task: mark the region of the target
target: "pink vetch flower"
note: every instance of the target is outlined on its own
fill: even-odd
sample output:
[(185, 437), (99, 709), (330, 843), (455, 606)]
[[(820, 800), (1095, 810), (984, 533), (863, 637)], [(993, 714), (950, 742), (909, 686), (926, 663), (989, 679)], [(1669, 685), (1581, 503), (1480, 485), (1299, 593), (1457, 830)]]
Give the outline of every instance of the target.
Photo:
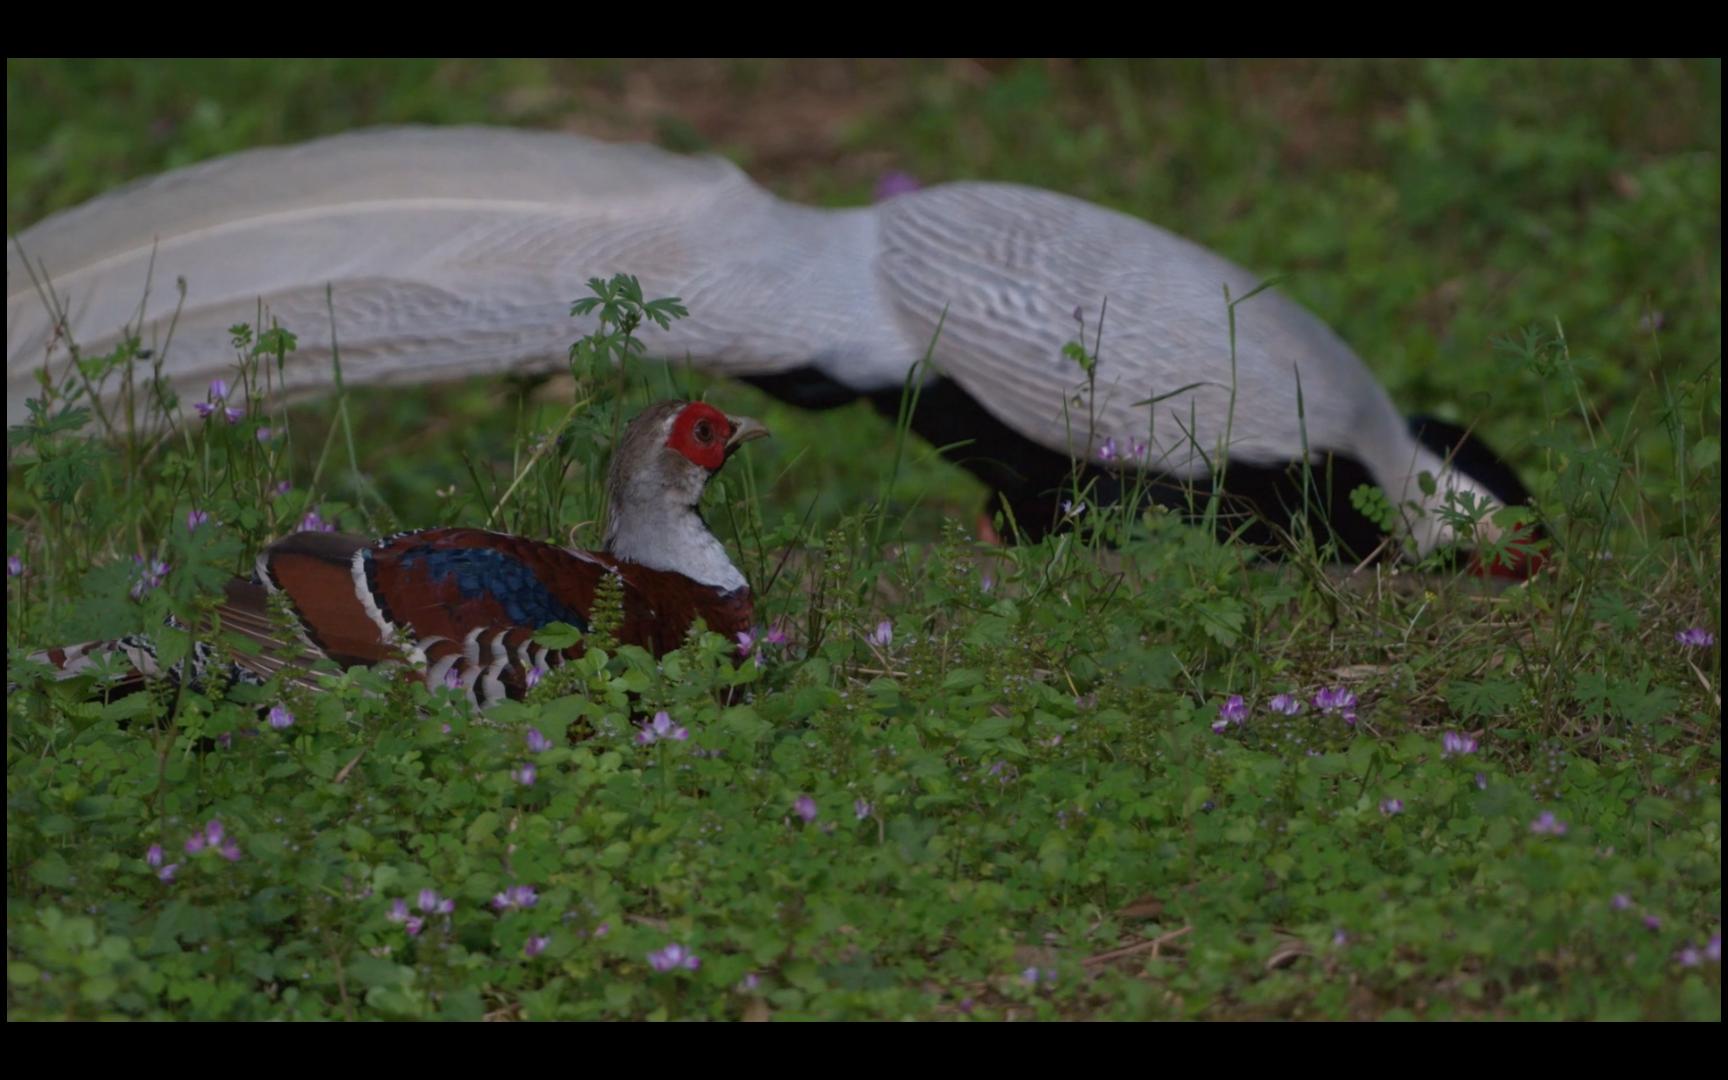
[(194, 403), (193, 407), (198, 416), (202, 419), (208, 420), (217, 411), (218, 406), (207, 401)]
[(1706, 648), (1715, 644), (1715, 634), (1701, 627), (1691, 627), (1676, 633), (1675, 639), (1680, 645), (1690, 648)]
[(880, 176), (875, 185), (873, 193), (874, 201), (879, 202), (920, 190), (923, 186), (916, 177), (902, 170), (890, 170)]
[(735, 636), (739, 653), (742, 657), (748, 657), (754, 652), (756, 645), (756, 633), (748, 629), (737, 632)]
[(1303, 710), (1303, 703), (1296, 697), (1287, 693), (1280, 693), (1272, 698), (1268, 703), (1268, 707), (1272, 712), (1288, 716), (1298, 715)]
[(538, 902), (538, 893), (532, 886), (516, 884), (494, 895), (490, 905), (498, 912), (517, 909), (527, 909), (536, 906)]
[(528, 669), (524, 677), (525, 689), (532, 690), (539, 684), (543, 677), (542, 669), (537, 666)]
[(1721, 964), (1722, 945), (1721, 934), (1717, 933), (1711, 937), (1704, 950), (1705, 957), (1712, 963)]
[[(244, 416), (243, 410), (231, 406), (223, 409), (224, 420), (231, 426), (237, 424)], [(269, 429), (262, 429), (266, 431)]]
[(759, 989), (761, 981), (757, 973), (750, 972), (743, 977), (736, 986), (737, 991), (741, 993), (754, 993)]
[(158, 868), (163, 865), (164, 857), (163, 847), (159, 844), (151, 844), (147, 850), (145, 858), (147, 865), (153, 868)]
[(548, 739), (536, 728), (530, 727), (526, 733), (526, 742), (529, 750), (534, 753), (541, 753), (552, 748), (554, 744)]
[(228, 393), (228, 385), (224, 379), (218, 378), (211, 381), (208, 388), (208, 400), (219, 402), (226, 400)]
[(1073, 501), (1064, 498), (1059, 505), (1065, 517), (1079, 517), (1087, 511), (1087, 504), (1083, 501)]
[(1611, 909), (1617, 911), (1624, 911), (1632, 908), (1632, 900), (1627, 894), (1619, 893), (1613, 896), (1610, 902)]
[(1316, 693), (1313, 700), (1314, 705), (1322, 711), (1328, 713), (1352, 710), (1357, 706), (1358, 702), (1356, 695), (1346, 687), (1323, 688)]
[(412, 937), (418, 936), (424, 928), (425, 924), (424, 918), (417, 916), (411, 916), (406, 919), (405, 926), (406, 933)]
[(1466, 755), (1475, 753), (1478, 748), (1478, 741), (1473, 737), (1463, 734), (1449, 731), (1444, 734), (1442, 739), (1443, 757), (1450, 757)]
[(273, 430), (267, 426), (261, 426), (256, 431), (255, 436), (258, 442), (263, 443), (269, 442), (274, 436)]
[(1131, 458), (1136, 461), (1145, 461), (1150, 451), (1150, 444), (1144, 440), (1134, 439), (1130, 443), (1130, 448), (1129, 453)]
[(1224, 722), (1240, 725), (1244, 723), (1248, 715), (1248, 709), (1241, 695), (1230, 695), (1219, 708), (1219, 719)]
[(285, 479), (278, 482), (271, 490), (270, 497), (273, 498), (288, 494), (292, 489), (291, 482)]
[(1538, 835), (1564, 836), (1568, 830), (1567, 824), (1558, 820), (1551, 811), (1543, 811), (1529, 826), (1530, 833)]
[(172, 883), (175, 879), (181, 863), (172, 863), (164, 866), (157, 871), (157, 875), (160, 881), (167, 883)]
[(675, 724), (665, 710), (656, 713), (649, 723), (638, 732), (636, 740), (640, 745), (651, 745), (662, 740), (677, 741), (688, 741), (689, 733), (685, 727)]
[(1404, 804), (1401, 799), (1395, 798), (1388, 798), (1381, 802), (1379, 808), (1383, 815), (1392, 816), (1402, 813), (1404, 808)]
[(1113, 436), (1104, 439), (1097, 449), (1097, 455), (1100, 461), (1107, 463), (1116, 461), (1120, 455), (1116, 441)]
[(764, 644), (784, 648), (788, 643), (789, 637), (781, 625), (777, 623), (768, 629), (762, 640)]
[(537, 768), (532, 762), (524, 764), (511, 772), (511, 778), (523, 786), (528, 787), (533, 786), (537, 779)]
[(1643, 917), (1642, 921), (1646, 928), (1653, 932), (1659, 932), (1662, 927), (1662, 921), (1659, 916), (1652, 914), (1648, 914)]
[(455, 907), (454, 900), (441, 897), (435, 890), (428, 888), (419, 891), (416, 900), (416, 907), (425, 914), (449, 914), (453, 912)]
[(1344, 929), (1339, 928), (1334, 931), (1332, 942), (1335, 947), (1342, 947), (1348, 944), (1351, 939)]
[(862, 798), (855, 799), (854, 810), (856, 820), (861, 821), (866, 820), (874, 814), (874, 808), (873, 803)]
[(533, 958), (541, 954), (549, 945), (551, 941), (550, 936), (531, 936), (525, 944), (523, 953), (526, 958)]
[(401, 898), (396, 898), (392, 902), (389, 910), (386, 915), (387, 920), (394, 923), (406, 923), (410, 917), (408, 906), (406, 900)]
[(210, 516), (207, 511), (195, 508), (187, 512), (186, 523), (188, 531), (196, 531), (200, 526), (209, 522)]
[(872, 633), (868, 637), (869, 643), (876, 647), (885, 649), (891, 645), (893, 640), (893, 626), (890, 620), (884, 619), (879, 622)]
[(298, 529), (303, 532), (334, 532), (336, 527), (334, 522), (326, 521), (315, 509), (306, 513), (299, 524)]
[(443, 686), (447, 689), (460, 691), (463, 687), (463, 677), (453, 663), (445, 672), (442, 679)]
[(809, 794), (801, 794), (794, 800), (793, 809), (796, 815), (806, 823), (814, 822), (820, 813), (815, 800)]
[(1683, 967), (1698, 967), (1702, 966), (1703, 956), (1701, 950), (1694, 946), (1689, 945), (1677, 951), (1675, 955), (1676, 962)]
[(145, 593), (162, 585), (166, 577), (172, 568), (170, 563), (160, 560), (146, 560), (143, 556), (134, 555), (133, 560), (138, 570), (139, 577), (132, 587), (130, 593), (134, 599), (140, 599)]
[(1029, 966), (1021, 972), (1021, 979), (1028, 986), (1036, 986), (1041, 983), (1055, 983), (1058, 974), (1054, 969)]
[(1488, 778), (1485, 773), (1479, 772), (1474, 775), (1475, 786), (1480, 790), (1486, 790), (1488, 787)]
[(284, 730), (292, 726), (295, 722), (295, 718), (291, 712), (281, 704), (277, 704), (270, 709), (267, 715), (267, 724), (274, 730)]
[(7, 572), (9, 577), (22, 577), (25, 568), (22, 559), (18, 556), (14, 555), (7, 558)]
[(659, 950), (648, 953), (647, 959), (654, 971), (663, 973), (681, 969), (695, 971), (701, 967), (701, 959), (684, 946), (677, 943), (672, 943)]

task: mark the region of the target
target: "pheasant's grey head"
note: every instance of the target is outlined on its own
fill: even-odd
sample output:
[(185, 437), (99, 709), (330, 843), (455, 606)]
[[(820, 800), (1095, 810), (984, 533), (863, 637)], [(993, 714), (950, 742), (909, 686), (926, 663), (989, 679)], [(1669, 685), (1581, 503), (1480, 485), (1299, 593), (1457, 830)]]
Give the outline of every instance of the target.
[[(719, 548), (696, 511), (707, 483), (742, 444), (769, 435), (765, 427), (755, 419), (728, 415), (704, 402), (664, 402), (642, 411), (626, 428), (613, 459), (608, 479), (609, 509), (606, 546), (614, 555), (647, 565), (678, 570), (710, 584), (719, 584), (709, 558), (698, 557), (696, 549)], [(730, 585), (736, 570), (725, 581)]]

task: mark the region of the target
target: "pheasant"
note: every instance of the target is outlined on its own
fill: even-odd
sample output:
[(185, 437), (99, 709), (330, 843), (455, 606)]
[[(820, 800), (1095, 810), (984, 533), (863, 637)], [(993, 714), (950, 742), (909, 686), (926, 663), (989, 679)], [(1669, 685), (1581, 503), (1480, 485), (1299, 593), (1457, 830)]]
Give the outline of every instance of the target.
[[(328, 660), (344, 668), (405, 661), (423, 669), (427, 687), (461, 687), (479, 707), (522, 695), (548, 668), (583, 650), (580, 643), (559, 654), (532, 641), (538, 628), (559, 621), (586, 631), (597, 586), (610, 573), (622, 583), (623, 617), (618, 639), (660, 655), (680, 645), (696, 620), (730, 638), (750, 628), (753, 614), (752, 592), (697, 508), (707, 483), (742, 444), (769, 434), (754, 418), (729, 416), (707, 403), (662, 402), (643, 411), (627, 425), (610, 467), (604, 551), (589, 552), (474, 528), (433, 528), (374, 540), (334, 533), (300, 531), (273, 544), (259, 556), (254, 579), (230, 581), (219, 610), (223, 626), (268, 646), (261, 656), (239, 658), (219, 676), (258, 682), (278, 672)], [(149, 639), (138, 636), (48, 650), (32, 656), (68, 678), (90, 670), (106, 655), (117, 655), (132, 668), (131, 682), (162, 673)], [(270, 609), (272, 594), (285, 598), (301, 641), (285, 649)], [(208, 679), (222, 661), (206, 646), (193, 657), (193, 680)]]
[[(1075, 467), (1104, 494), (1148, 474), (1158, 498), (1178, 509), (1227, 462), (1223, 487), (1277, 525), (1316, 503), (1358, 557), (1381, 536), (1348, 498), (1356, 482), (1377, 483), (1395, 507), (1420, 506), (1399, 525), (1422, 554), (1456, 538), (1440, 512), (1454, 494), (1493, 505), (1528, 501), (1518, 478), (1466, 431), (1430, 422), (1412, 429), (1360, 358), (1317, 317), (1271, 289), (1227, 310), (1223, 292), (1247, 298), (1260, 279), (1211, 251), (1145, 221), (1068, 196), (1011, 183), (954, 182), (896, 195), (869, 207), (824, 210), (781, 201), (728, 162), (556, 133), (463, 127), (379, 129), (222, 157), (118, 190), (27, 228), (8, 249), (8, 422), (19, 424), (40, 368), (63, 369), (68, 339), (93, 356), (112, 350), (132, 324), (146, 346), (169, 340), (160, 368), (183, 392), (228, 372), (229, 326), (255, 318), (258, 300), (302, 341), (284, 376), (290, 392), (325, 389), (333, 318), (347, 384), (555, 369), (567, 350), (573, 283), (621, 270), (655, 293), (683, 297), (693, 314), (668, 330), (644, 329), (650, 351), (749, 382), (798, 405), (824, 409), (862, 398), (894, 416), (909, 380), (923, 391), (909, 426), (980, 477), (1034, 537), (1055, 525)], [(1099, 353), (1090, 380), (1064, 350), (1074, 340)], [(1333, 483), (1305, 484), (1289, 467), (1305, 460)], [(1460, 464), (1473, 457), (1490, 462), (1499, 480)], [(184, 293), (146, 285), (180, 279)]]

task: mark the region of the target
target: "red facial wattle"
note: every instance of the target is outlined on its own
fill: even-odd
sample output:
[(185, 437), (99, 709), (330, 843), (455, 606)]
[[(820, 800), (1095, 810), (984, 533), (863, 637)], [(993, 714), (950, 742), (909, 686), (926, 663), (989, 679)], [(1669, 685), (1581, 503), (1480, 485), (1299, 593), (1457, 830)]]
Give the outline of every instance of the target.
[(724, 413), (712, 406), (701, 402), (695, 402), (683, 409), (675, 419), (666, 445), (700, 467), (712, 471), (719, 470), (726, 460), (728, 441), (733, 433), (731, 423)]

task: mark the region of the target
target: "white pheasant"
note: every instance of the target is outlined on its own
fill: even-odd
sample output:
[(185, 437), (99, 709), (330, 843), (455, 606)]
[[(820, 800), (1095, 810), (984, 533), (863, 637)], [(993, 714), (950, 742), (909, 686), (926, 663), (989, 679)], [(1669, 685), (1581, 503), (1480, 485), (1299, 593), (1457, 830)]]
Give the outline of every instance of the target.
[[(112, 349), (127, 325), (137, 327), (185, 398), (233, 367), (228, 327), (256, 320), (259, 304), (300, 338), (285, 384), (298, 393), (328, 387), (333, 329), (347, 383), (420, 381), (559, 367), (571, 340), (586, 329), (568, 313), (588, 277), (634, 273), (649, 294), (683, 297), (692, 316), (644, 336), (654, 354), (753, 382), (801, 403), (829, 404), (861, 395), (893, 400), (933, 341), (936, 383), (918, 427), (938, 442), (978, 439), (961, 459), (1002, 492), (1048, 496), (1072, 457), (1203, 481), (1226, 449), (1232, 465), (1278, 471), (1308, 451), (1356, 460), (1393, 499), (1425, 508), (1405, 521), (1420, 552), (1453, 538), (1435, 512), (1453, 491), (1498, 504), (1490, 490), (1417, 439), (1362, 361), (1317, 318), (1272, 290), (1239, 304), (1233, 365), (1224, 290), (1243, 297), (1258, 279), (1214, 253), (1139, 219), (1052, 192), (1000, 183), (947, 183), (857, 209), (819, 210), (777, 199), (728, 162), (562, 134), (486, 128), (408, 128), (365, 131), (221, 158), (122, 188), (25, 229), (8, 251), (8, 421), (19, 421), (39, 368), (63, 369), (68, 337), (88, 356)], [(1104, 313), (1094, 394), (1063, 346), (1081, 335), (1076, 313), (1086, 320), (1088, 349)], [(1002, 449), (989, 435), (1011, 433), (1027, 445)], [(1422, 494), (1421, 473), (1439, 479), (1433, 494)]]

